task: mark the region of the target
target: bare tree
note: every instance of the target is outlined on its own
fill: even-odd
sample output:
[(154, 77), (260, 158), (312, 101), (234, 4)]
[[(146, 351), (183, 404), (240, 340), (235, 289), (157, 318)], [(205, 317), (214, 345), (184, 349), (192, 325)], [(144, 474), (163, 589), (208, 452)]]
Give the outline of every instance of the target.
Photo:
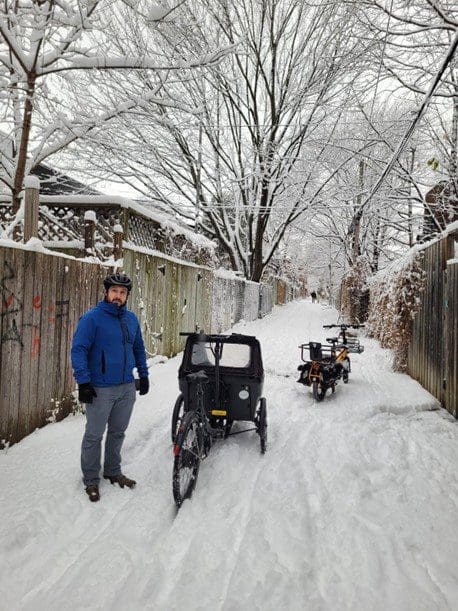
[(458, 127), (457, 51), (458, 45), (458, 9), (455, 2), (432, 0), (393, 0), (387, 3), (359, 0), (351, 3), (358, 8), (358, 17), (375, 37), (378, 42), (379, 54), (378, 80), (395, 79), (407, 93), (414, 94), (417, 100), (417, 109), (407, 129), (400, 139), (391, 157), (366, 200), (361, 203), (353, 218), (352, 231), (358, 226), (363, 210), (379, 187), (396, 165), (400, 156), (407, 147), (414, 131), (419, 126), (429, 107), (437, 100), (442, 100), (442, 113), (447, 114), (446, 103), (452, 107), (452, 119), (449, 123), (448, 140), (450, 144), (448, 178), (453, 186), (452, 190), (458, 196), (457, 159)]
[[(393, 0), (389, 2), (381, 2), (377, 0), (354, 0), (353, 4), (357, 5), (359, 9), (358, 15), (367, 29), (378, 40), (377, 55), (374, 59), (376, 64), (381, 60), (386, 74), (394, 78), (406, 89), (421, 94), (426, 94), (432, 78), (436, 73), (458, 31), (458, 6), (453, 0)], [(438, 88), (434, 91), (434, 96), (452, 97), (456, 94), (456, 58), (448, 64)]]
[[(327, 192), (327, 200), (316, 207), (313, 218), (309, 218), (301, 226), (319, 245), (317, 250), (326, 250), (325, 243), (331, 242), (338, 251), (344, 267), (347, 271), (364, 261), (367, 274), (373, 273), (413, 244), (420, 230), (423, 207), (423, 189), (426, 175), (428, 171), (426, 161), (430, 152), (430, 141), (425, 142), (422, 133), (416, 134), (409, 149), (399, 157), (390, 174), (379, 190), (361, 210), (361, 203), (366, 199), (395, 149), (395, 145), (409, 124), (412, 107), (408, 102), (376, 104), (370, 117), (364, 106), (348, 107), (339, 128), (335, 131), (332, 148), (333, 152), (328, 158), (329, 167), (338, 168)], [(355, 215), (360, 212), (358, 225), (354, 223)]]
[(117, 158), (113, 173), (145, 195), (170, 207), (218, 241), (234, 269), (242, 270), (248, 277), (258, 281), (284, 238), (286, 228), (317, 202), (323, 199), (333, 171), (322, 171), (324, 161), (343, 107), (351, 91), (349, 72), (355, 68), (355, 56), (361, 49), (348, 44), (348, 29), (353, 15), (338, 3), (321, 2), (309, 3), (302, 0), (261, 0), (250, 3), (239, 0), (204, 0), (199, 2), (188, 1), (181, 9), (183, 29), (163, 25), (158, 29), (163, 37), (161, 46), (183, 54), (210, 47), (232, 47), (234, 52), (209, 69), (196, 71), (188, 78), (164, 83), (161, 93), (166, 97), (180, 97), (202, 111), (193, 119), (165, 106), (155, 113), (143, 108), (133, 116), (123, 115), (117, 135), (99, 132), (94, 140)]
[[(166, 104), (158, 95), (159, 85), (152, 91), (142, 91), (136, 97), (125, 91), (120, 93), (110, 106), (100, 105), (96, 113), (97, 85), (95, 76), (104, 71), (148, 70), (165, 74), (218, 61), (221, 55), (219, 51), (191, 61), (174, 63), (176, 58), (149, 54), (149, 47), (136, 57), (129, 54), (128, 39), (123, 39), (122, 29), (118, 26), (117, 37), (110, 39), (107, 35), (109, 22), (125, 23), (121, 16), (129, 14), (136, 17), (139, 29), (147, 27), (147, 22), (169, 18), (171, 11), (153, 7), (142, 13), (141, 3), (103, 0), (82, 0), (76, 4), (57, 0), (36, 0), (30, 1), (2, 0), (0, 7), (0, 76), (3, 92), (0, 119), (1, 138), (0, 147), (1, 160), (0, 179), (11, 191), (14, 212), (19, 206), (24, 177), (35, 165), (80, 138), (85, 136), (98, 126), (143, 103)], [(88, 78), (85, 83), (76, 82), (73, 75), (85, 72)], [(86, 100), (89, 105), (81, 105), (82, 100)]]

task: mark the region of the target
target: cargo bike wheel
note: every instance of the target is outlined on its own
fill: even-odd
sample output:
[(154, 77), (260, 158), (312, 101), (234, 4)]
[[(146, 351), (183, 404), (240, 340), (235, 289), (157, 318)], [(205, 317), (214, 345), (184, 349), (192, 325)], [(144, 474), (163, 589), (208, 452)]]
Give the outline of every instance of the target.
[(185, 499), (190, 498), (195, 487), (197, 481), (202, 453), (203, 440), (200, 420), (195, 412), (188, 412), (183, 418), (179, 427), (174, 450), (173, 481), (173, 493), (176, 506), (180, 507)]
[(343, 383), (347, 384), (349, 380), (349, 373), (351, 370), (350, 358), (346, 357), (344, 360), (343, 365), (343, 370), (342, 377)]
[(180, 393), (176, 401), (173, 409), (171, 425), (171, 435), (172, 443), (175, 443), (180, 425), (184, 415), (184, 397), (182, 393)]
[(312, 385), (312, 390), (314, 399), (318, 402), (322, 401), (325, 396), (326, 392), (326, 388), (321, 381), (315, 380), (313, 380)]
[(256, 431), (260, 438), (260, 445), (261, 453), (264, 454), (266, 450), (267, 444), (267, 414), (266, 399), (262, 397), (260, 400), (259, 408), (258, 408), (256, 416)]

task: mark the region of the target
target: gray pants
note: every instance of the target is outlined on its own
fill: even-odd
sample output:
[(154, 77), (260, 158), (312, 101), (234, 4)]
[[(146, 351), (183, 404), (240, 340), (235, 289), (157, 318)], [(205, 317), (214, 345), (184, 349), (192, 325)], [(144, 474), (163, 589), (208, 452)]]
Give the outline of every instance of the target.
[(93, 400), (93, 404), (86, 404), (86, 427), (82, 442), (81, 455), (81, 466), (83, 474), (83, 481), (85, 486), (99, 483), (100, 477), (102, 440), (106, 427), (108, 426), (105, 444), (104, 467), (103, 474), (113, 476), (121, 473), (121, 449), (135, 400), (135, 383), (124, 384), (108, 387), (95, 387), (97, 395)]

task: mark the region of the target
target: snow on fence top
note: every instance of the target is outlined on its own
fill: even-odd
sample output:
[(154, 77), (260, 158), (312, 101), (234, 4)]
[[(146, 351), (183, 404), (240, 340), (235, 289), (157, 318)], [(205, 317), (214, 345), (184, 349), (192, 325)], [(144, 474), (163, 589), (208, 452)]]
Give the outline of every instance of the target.
[(84, 214), (84, 218), (87, 222), (88, 221), (96, 222), (96, 212), (93, 210), (86, 210)]
[(458, 221), (455, 221), (447, 226), (446, 229), (432, 239), (426, 242), (416, 244), (407, 251), (392, 261), (384, 268), (368, 279), (368, 284), (370, 285), (382, 282), (389, 282), (391, 278), (392, 280), (394, 275), (409, 267), (415, 259), (418, 254), (448, 236), (458, 232)]
[[(22, 250), (32, 251), (52, 256), (76, 260), (77, 258), (71, 255), (53, 250), (50, 250), (40, 239), (32, 237), (26, 244), (12, 240), (13, 239), (0, 238), (0, 247), (12, 248)], [(78, 258), (79, 261), (83, 260), (88, 263), (107, 266), (107, 261), (102, 261), (94, 257), (86, 257), (82, 259)]]
[(31, 175), (27, 175), (24, 180), (24, 184), (25, 188), (39, 189), (40, 187), (40, 181), (38, 177)]
[(162, 227), (170, 230), (177, 235), (183, 235), (192, 243), (201, 248), (206, 248), (215, 249), (215, 243), (204, 236), (197, 234), (190, 229), (186, 228), (175, 222), (159, 212), (150, 209), (130, 199), (121, 196), (99, 195), (85, 195), (57, 196), (43, 195), (40, 198), (40, 203), (55, 206), (61, 204), (70, 207), (82, 206), (87, 207), (91, 207), (96, 211), (100, 208), (112, 207), (126, 209), (136, 213), (157, 223)]
[[(133, 245), (159, 251), (177, 258), (216, 267), (215, 243), (203, 236), (197, 234), (157, 211), (153, 211), (140, 204), (125, 197), (102, 195), (40, 195), (38, 237), (50, 247), (66, 248), (82, 239), (84, 235), (84, 226), (85, 214), (89, 209), (96, 213), (96, 240), (98, 247), (97, 254), (102, 260), (111, 254), (114, 233), (121, 225), (124, 235), (124, 240)], [(14, 217), (9, 199), (2, 198), (0, 205), (0, 229), (9, 227)]]
[[(124, 242), (123, 245), (124, 249), (127, 249), (135, 252), (144, 254), (156, 257), (159, 257), (164, 260), (184, 266), (194, 267), (200, 269), (207, 267), (203, 264), (193, 263), (192, 261), (170, 255), (161, 251), (144, 247), (128, 242)], [(209, 270), (213, 268), (208, 267)]]

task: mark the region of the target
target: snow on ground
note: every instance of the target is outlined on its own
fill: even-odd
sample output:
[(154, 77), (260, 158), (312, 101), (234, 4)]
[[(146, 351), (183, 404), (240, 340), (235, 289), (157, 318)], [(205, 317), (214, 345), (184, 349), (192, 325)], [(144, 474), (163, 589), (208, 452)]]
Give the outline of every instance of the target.
[(458, 506), (458, 424), (409, 376), (390, 372), (390, 353), (379, 348), (375, 341), (364, 339), (365, 353), (354, 356), (349, 385), (339, 384), (335, 394), (316, 404), (308, 388), (296, 383), (300, 343), (327, 337), (320, 325), (337, 321), (337, 313), (328, 307), (303, 301), (276, 308), (269, 317), (235, 327), (237, 331), (256, 335), (261, 341), (266, 372), (264, 393), (268, 403), (269, 439), (267, 454), (260, 455), (258, 437), (252, 432), (219, 442), (202, 465), (194, 497), (176, 513), (171, 492), (172, 450), (170, 439), (170, 415), (176, 397), (179, 357), (151, 367), (152, 391), (137, 402), (124, 447), (124, 472), (139, 481), (136, 490), (123, 490), (102, 482), (100, 503), (88, 502), (79, 475), (79, 452), (85, 417), (79, 414), (41, 429), (0, 455), (0, 544), (0, 608), (12, 610), (163, 610), (351, 610), (428, 611), (458, 609), (458, 532), (455, 525)]

